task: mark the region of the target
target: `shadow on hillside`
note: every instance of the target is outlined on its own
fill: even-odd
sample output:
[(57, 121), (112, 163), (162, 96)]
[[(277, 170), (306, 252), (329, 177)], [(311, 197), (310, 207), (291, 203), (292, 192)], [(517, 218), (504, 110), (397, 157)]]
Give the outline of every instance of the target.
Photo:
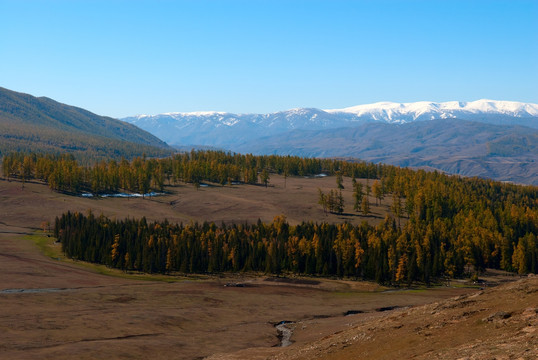
[(367, 215), (366, 215), (359, 213), (344, 213), (346, 212), (338, 214), (339, 213), (332, 213), (330, 214), (337, 215), (339, 218), (344, 219), (349, 217), (354, 218), (384, 218), (379, 214), (375, 213), (371, 213)]

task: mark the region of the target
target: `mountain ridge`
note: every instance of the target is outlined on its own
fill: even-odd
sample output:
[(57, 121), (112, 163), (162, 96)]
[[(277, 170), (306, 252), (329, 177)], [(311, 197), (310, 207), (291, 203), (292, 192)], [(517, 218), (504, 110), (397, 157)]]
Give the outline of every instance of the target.
[(392, 120), (392, 115), (389, 111), (401, 116), (405, 114), (414, 113), (414, 120), (426, 113), (433, 113), (442, 118), (449, 117), (457, 117), (451, 112), (484, 113), (491, 113), (507, 115), (518, 117), (531, 117), (538, 116), (538, 104), (526, 103), (511, 101), (482, 99), (470, 102), (461, 101), (433, 102), (423, 101), (407, 103), (383, 102), (354, 106), (341, 109), (324, 110), (327, 112), (334, 113), (340, 112), (349, 113), (360, 115), (371, 113), (385, 113), (388, 120)]
[(168, 143), (174, 145), (234, 146), (246, 141), (244, 131), (249, 133), (248, 138), (278, 134), (297, 129), (319, 130), (352, 127), (369, 122), (392, 123), (404, 123), (440, 119), (455, 118), (493, 124), (522, 125), (538, 129), (538, 104), (505, 101), (480, 100), (473, 102), (448, 102), (442, 103), (426, 102), (404, 103), (381, 103), (362, 105), (341, 109), (325, 110), (314, 108), (299, 108), (266, 114), (236, 114), (225, 112), (207, 111), (186, 113), (176, 112), (154, 115), (139, 115), (122, 119), (152, 133)]
[(79, 157), (87, 157), (87, 153), (99, 154), (99, 158), (141, 155), (145, 152), (149, 155), (159, 156), (172, 152), (167, 144), (148, 132), (140, 129), (133, 125), (105, 116), (100, 116), (78, 107), (67, 105), (46, 97), (37, 97), (27, 94), (13, 91), (0, 87), (0, 155), (13, 151), (31, 152), (35, 151), (56, 152), (69, 152), (75, 154)]
[(455, 119), (440, 119), (430, 121), (401, 124), (379, 123), (366, 123), (356, 127), (321, 130), (296, 130), (281, 134), (262, 137), (250, 142), (237, 146), (233, 151), (242, 152), (251, 152), (256, 155), (265, 154), (285, 155), (291, 153), (295, 155), (309, 157), (351, 157), (373, 162), (390, 164), (398, 166), (436, 169), (449, 173), (467, 176), (489, 177), (497, 180), (538, 185), (538, 130), (518, 125), (509, 125), (483, 124), (479, 122)]
[[(528, 116), (538, 116), (538, 104), (503, 100), (481, 99), (469, 102), (465, 101), (458, 101), (436, 102), (424, 101), (401, 103), (397, 102), (383, 101), (374, 103), (358, 105), (344, 108), (332, 109), (323, 109), (311, 107), (301, 107), (264, 114), (267, 115), (305, 110), (320, 110), (329, 113), (347, 113), (360, 114), (372, 110), (395, 109), (402, 109), (408, 112), (414, 109), (426, 108), (444, 110), (463, 110), (471, 112), (476, 111), (497, 112), (519, 116), (524, 114)], [(193, 111), (191, 112), (168, 112), (154, 115), (142, 114), (131, 116), (125, 118), (138, 118), (151, 117), (160, 115), (175, 116), (190, 116), (221, 115), (234, 115), (238, 116), (251, 115), (263, 115), (260, 113), (235, 113), (223, 111)]]

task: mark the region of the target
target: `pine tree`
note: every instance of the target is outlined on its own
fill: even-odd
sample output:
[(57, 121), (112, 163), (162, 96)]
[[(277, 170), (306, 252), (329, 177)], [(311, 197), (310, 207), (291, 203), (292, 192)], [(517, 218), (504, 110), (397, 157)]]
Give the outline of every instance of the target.
[(407, 259), (407, 254), (403, 254), (400, 258), (398, 262), (398, 266), (396, 271), (395, 280), (397, 283), (404, 281), (407, 271), (406, 267), (407, 265), (408, 257)]
[(370, 207), (369, 203), (368, 198), (367, 196), (364, 196), (362, 200), (361, 208), (362, 212), (365, 216), (368, 216), (370, 213)]
[(113, 264), (117, 263), (116, 262), (116, 259), (119, 258), (120, 254), (119, 252), (120, 240), (120, 235), (118, 234), (117, 233), (114, 237), (114, 241), (112, 245), (111, 254), (111, 259)]
[(338, 214), (342, 214), (344, 211), (344, 199), (342, 193), (341, 189), (337, 197), (337, 204), (336, 211)]
[(380, 205), (383, 198), (383, 193), (381, 184), (377, 180), (373, 182), (372, 189), (375, 199), (376, 197), (376, 206), (379, 199), (379, 203)]
[(353, 207), (356, 212), (360, 211), (363, 198), (363, 186), (362, 184), (357, 182), (354, 186), (353, 196), (354, 200), (354, 207)]
[(264, 168), (261, 173), (260, 175), (260, 179), (261, 181), (265, 186), (267, 188), (270, 176), (269, 175), (268, 171)]
[(402, 210), (401, 197), (398, 195), (400, 194), (393, 194), (393, 202), (391, 208), (392, 211), (395, 216), (397, 217), (398, 221), (398, 225), (400, 228), (401, 224), (400, 222), (401, 220), (402, 214)]
[(337, 187), (339, 190), (344, 189), (342, 173), (343, 172), (339, 171), (336, 174), (336, 181)]
[(328, 202), (327, 195), (324, 194), (320, 188), (318, 188), (318, 204), (322, 206), (324, 212), (327, 216), (327, 212)]

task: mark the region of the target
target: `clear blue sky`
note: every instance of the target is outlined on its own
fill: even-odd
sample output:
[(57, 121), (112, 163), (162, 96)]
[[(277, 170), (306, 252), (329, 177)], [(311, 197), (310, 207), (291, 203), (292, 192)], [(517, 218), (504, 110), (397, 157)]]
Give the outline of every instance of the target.
[(422, 100), (437, 101), (491, 99), (538, 103), (538, 1), (426, 0), (422, 1), (254, 0), (175, 1), (97, 0), (0, 0), (0, 86), (38, 96), (45, 96), (101, 114), (116, 117), (167, 112), (209, 110), (264, 113), (299, 107), (338, 108), (380, 101), (410, 102)]

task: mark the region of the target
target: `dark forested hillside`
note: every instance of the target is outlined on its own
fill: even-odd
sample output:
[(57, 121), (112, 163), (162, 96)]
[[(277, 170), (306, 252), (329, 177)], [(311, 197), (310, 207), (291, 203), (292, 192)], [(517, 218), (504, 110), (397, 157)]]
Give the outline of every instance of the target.
[(44, 97), (37, 97), (0, 88), (0, 155), (15, 151), (30, 152), (52, 152), (71, 153), (80, 158), (92, 158), (131, 157), (145, 153), (149, 156), (160, 156), (172, 153), (170, 148), (163, 142), (154, 136), (130, 124), (112, 118), (97, 115), (83, 109), (63, 104)]
[[(337, 183), (341, 176), (375, 179), (370, 189), (376, 198), (391, 201), (390, 212), (382, 223), (375, 227), (364, 223), (360, 226), (305, 223), (293, 227), (278, 215), (272, 224), (235, 224), (218, 227), (212, 224), (174, 225), (165, 220), (151, 224), (144, 220), (111, 221), (103, 217), (84, 216), (79, 213), (68, 213), (57, 219), (54, 229), (67, 255), (74, 258), (106, 264), (124, 269), (157, 272), (179, 271), (184, 272), (261, 271), (273, 273), (288, 272), (316, 275), (357, 276), (382, 282), (397, 283), (416, 281), (428, 282), (441, 277), (462, 276), (469, 272), (493, 268), (524, 273), (538, 271), (538, 187), (520, 186), (473, 178), (464, 178), (385, 165), (292, 157), (240, 155), (214, 151), (192, 152), (164, 159), (136, 159), (132, 162), (102, 162), (92, 167), (79, 167), (71, 158), (12, 155), (4, 157), (4, 176), (23, 179), (35, 177), (48, 181), (51, 188), (69, 191), (88, 189), (96, 192), (123, 189), (146, 192), (150, 188), (161, 189), (165, 183), (210, 181), (222, 185), (239, 181), (246, 183), (264, 182), (270, 173), (300, 176), (323, 173), (336, 175)], [(360, 185), (357, 193), (363, 198), (363, 190)]]

